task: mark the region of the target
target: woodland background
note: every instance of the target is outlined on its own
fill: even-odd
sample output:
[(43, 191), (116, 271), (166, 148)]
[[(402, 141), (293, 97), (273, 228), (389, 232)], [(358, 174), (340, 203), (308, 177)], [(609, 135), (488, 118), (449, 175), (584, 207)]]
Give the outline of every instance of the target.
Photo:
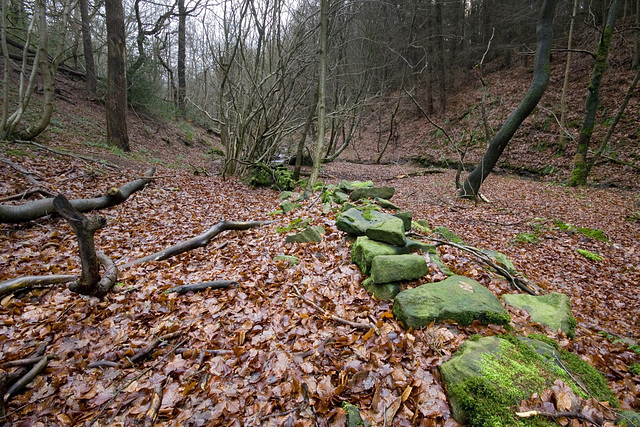
[[(205, 232), (219, 221), (276, 220), (271, 225), (221, 234), (211, 245), (162, 261), (123, 268), (114, 289), (102, 299), (74, 294), (63, 285), (5, 295), (0, 302), (0, 355), (7, 363), (34, 355), (39, 348), (52, 358), (24, 391), (7, 400), (4, 422), (19, 425), (130, 425), (141, 423), (183, 425), (344, 425), (343, 401), (353, 402), (374, 425), (455, 425), (436, 369), (472, 334), (490, 335), (505, 332), (497, 327), (437, 325), (418, 331), (406, 331), (390, 316), (391, 304), (375, 300), (359, 286), (364, 276), (350, 262), (349, 243), (334, 226), (335, 212), (324, 212), (315, 194), (289, 215), (273, 214), (279, 207), (278, 190), (246, 186), (253, 166), (312, 155), (320, 129), (317, 118), (321, 3), (303, 1), (153, 2), (25, 2), (2, 0), (2, 151), (0, 195), (5, 205), (18, 205), (41, 194), (65, 194), (69, 199), (91, 197), (142, 176), (149, 165), (157, 166), (156, 179), (121, 205), (100, 211), (108, 225), (96, 234), (96, 246), (120, 265)], [(473, 1), (327, 2), (324, 150), (320, 181), (367, 180), (397, 188), (394, 202), (435, 226), (443, 224), (475, 246), (504, 252), (530, 280), (547, 290), (569, 294), (578, 327), (573, 341), (528, 321), (526, 314), (510, 309), (516, 333), (544, 332), (603, 372), (624, 409), (638, 410), (640, 248), (638, 223), (639, 105), (636, 89), (589, 177), (589, 186), (566, 187), (574, 162), (594, 56), (611, 5), (606, 1), (558, 1), (556, 9), (549, 86), (538, 106), (517, 132), (482, 191), (490, 204), (456, 198), (456, 168), (464, 175), (481, 157), (488, 141), (519, 102), (530, 83), (540, 1)], [(68, 223), (50, 216), (24, 224), (0, 224), (0, 281), (28, 275), (80, 274), (77, 241)], [(639, 2), (621, 0), (594, 126), (594, 148), (602, 141), (638, 71)], [(108, 132), (108, 115), (118, 111), (109, 103), (107, 8), (121, 5), (126, 105), (119, 135)], [(450, 269), (476, 279), (500, 295), (508, 284), (452, 248), (440, 252)], [(328, 230), (323, 242), (309, 245), (287, 244), (277, 228), (302, 219)], [(172, 287), (202, 280), (238, 280), (239, 287), (180, 295), (162, 293)], [(88, 368), (90, 362), (124, 359), (167, 334), (174, 334), (135, 366)], [(382, 333), (373, 335), (336, 322), (300, 298), (295, 292), (344, 320), (374, 323)], [(604, 231), (605, 242), (565, 228), (561, 223)], [(600, 255), (600, 262), (584, 258), (577, 248)], [(436, 268), (418, 284), (441, 279)], [(297, 256), (298, 265), (275, 259), (279, 255)], [(93, 53), (95, 81), (91, 80), (87, 52)], [(388, 408), (400, 398), (402, 403), (390, 417)], [(156, 419), (145, 418), (154, 407)], [(445, 172), (431, 174), (434, 165)]]

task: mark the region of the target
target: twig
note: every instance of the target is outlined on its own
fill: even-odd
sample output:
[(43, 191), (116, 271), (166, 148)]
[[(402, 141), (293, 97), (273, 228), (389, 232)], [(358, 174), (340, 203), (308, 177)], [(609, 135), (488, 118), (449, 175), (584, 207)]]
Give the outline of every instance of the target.
[(305, 351), (302, 351), (294, 353), (294, 356), (299, 357), (304, 359), (304, 358), (309, 356), (317, 352), (321, 352), (326, 346), (328, 344), (332, 341), (333, 341), (333, 335), (330, 335), (322, 341), (318, 346)]
[(24, 388), (28, 384), (47, 366), (49, 358), (48, 356), (45, 356), (36, 364), (21, 378), (12, 385), (7, 391), (4, 396), (4, 402), (7, 402), (13, 394), (15, 394)]
[(153, 350), (161, 344), (167, 341), (177, 337), (181, 335), (181, 332), (176, 332), (170, 333), (162, 336), (153, 341), (153, 342), (134, 354), (131, 358), (127, 358), (122, 364), (122, 367), (128, 367), (132, 366), (137, 362), (148, 356)]
[(145, 415), (143, 425), (145, 427), (151, 427), (155, 425), (162, 402), (163, 394), (163, 390), (166, 383), (166, 380), (162, 383), (155, 386), (149, 405), (149, 407)]
[(309, 300), (305, 298), (294, 284), (292, 284), (293, 289), (294, 289), (297, 296), (299, 298), (304, 302), (313, 307), (322, 313), (326, 317), (338, 322), (352, 327), (358, 329), (367, 331), (373, 328), (376, 333), (379, 332), (378, 328), (374, 325), (367, 323), (363, 323), (353, 322), (342, 318), (330, 313), (326, 310)]
[(170, 355), (174, 353), (175, 349), (185, 343), (189, 338), (185, 338), (174, 346), (171, 352), (167, 353), (161, 358), (149, 367), (144, 370), (128, 382), (120, 387), (116, 390), (111, 398), (104, 404), (102, 406), (100, 410), (90, 421), (87, 425), (87, 427), (91, 427), (98, 419), (98, 418), (115, 399), (118, 395), (130, 385), (134, 382), (138, 380), (148, 372), (156, 367)]
[(22, 200), (31, 196), (31, 195), (38, 194), (46, 198), (55, 196), (56, 195), (44, 189), (40, 188), (33, 188), (28, 190), (27, 190), (22, 193), (12, 195), (0, 198), (0, 202), (3, 202), (15, 200)]
[(59, 150), (48, 147), (31, 141), (16, 140), (12, 142), (23, 144), (32, 145), (41, 149), (52, 152), (57, 154), (95, 163), (115, 169), (120, 170), (120, 167), (112, 163), (108, 162), (104, 160), (99, 160), (86, 156), (79, 154), (74, 154)]
[(268, 414), (260, 418), (261, 421), (265, 420), (272, 417), (277, 417), (284, 416), (297, 411), (305, 409), (309, 403), (309, 392), (308, 387), (306, 383), (302, 383), (303, 398), (303, 402), (295, 407), (289, 410), (283, 412), (277, 413)]

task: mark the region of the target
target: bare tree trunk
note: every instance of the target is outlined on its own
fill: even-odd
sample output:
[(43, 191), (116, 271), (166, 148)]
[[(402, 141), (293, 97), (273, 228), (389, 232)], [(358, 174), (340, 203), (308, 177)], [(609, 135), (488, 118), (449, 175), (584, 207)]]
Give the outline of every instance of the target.
[(570, 73), (571, 54), (573, 33), (578, 4), (578, 0), (574, 0), (573, 8), (571, 18), (569, 31), (568, 36), (567, 49), (567, 53), (563, 85), (560, 104), (561, 112), (560, 121), (561, 127), (566, 127), (566, 95), (568, 88)]
[(85, 86), (87, 91), (92, 94), (95, 94), (96, 90), (96, 82), (95, 67), (92, 43), (90, 24), (90, 20), (88, 10), (88, 0), (79, 0), (82, 28), (83, 49), (85, 64)]
[(328, 16), (329, 0), (321, 0), (320, 11), (320, 39), (318, 68), (319, 72), (318, 77), (318, 137), (313, 158), (313, 164), (307, 190), (312, 191), (314, 186), (317, 181), (322, 162), (322, 158), (325, 132), (325, 119), (326, 113), (325, 109), (326, 87), (326, 71), (327, 49), (327, 40)]
[(521, 124), (531, 113), (544, 93), (550, 78), (550, 54), (552, 42), (552, 23), (557, 0), (545, 0), (542, 5), (540, 17), (538, 21), (537, 32), (538, 43), (535, 60), (532, 82), (527, 93), (516, 109), (509, 115), (505, 122), (492, 140), (483, 157), (477, 166), (467, 177), (459, 193), (459, 197), (475, 198), (479, 194), (481, 185), (497, 163), (502, 153)]
[(127, 88), (125, 55), (125, 34), (123, 5), (121, 0), (105, 0), (106, 21), (108, 45), (108, 81), (106, 99), (107, 137), (108, 144), (118, 147), (125, 151), (130, 151), (127, 124)]
[(179, 113), (182, 119), (186, 119), (186, 107), (185, 103), (186, 91), (186, 74), (185, 70), (186, 50), (186, 12), (184, 0), (178, 0), (178, 17), (179, 21), (178, 30), (178, 60), (177, 64), (178, 82), (178, 97), (177, 102)]
[(588, 91), (585, 104), (585, 112), (578, 140), (578, 149), (574, 159), (574, 164), (569, 183), (570, 186), (579, 186), (586, 185), (589, 171), (587, 166), (587, 157), (589, 147), (595, 124), (595, 120), (599, 101), (599, 92), (603, 76), (607, 66), (607, 61), (618, 12), (620, 0), (613, 0), (609, 12), (607, 20), (600, 39), (596, 53), (596, 58), (588, 88)]
[(634, 52), (633, 56), (632, 69), (636, 69), (640, 67), (640, 0), (636, 0), (635, 13), (635, 18), (634, 41)]
[(8, 48), (6, 40), (7, 36), (7, 16), (8, 0), (1, 0), (0, 33), (0, 43), (2, 51), (3, 61), (3, 92), (2, 111), (0, 117), (0, 139), (5, 139), (4, 131), (6, 128), (9, 109), (9, 86), (10, 70), (9, 63), (10, 65)]

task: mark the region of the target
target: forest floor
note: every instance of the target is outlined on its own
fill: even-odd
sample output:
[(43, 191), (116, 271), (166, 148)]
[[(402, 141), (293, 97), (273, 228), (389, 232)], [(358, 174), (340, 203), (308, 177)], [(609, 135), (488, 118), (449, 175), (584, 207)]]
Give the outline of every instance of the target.
[[(226, 231), (208, 245), (164, 261), (144, 263), (122, 269), (117, 287), (103, 299), (81, 297), (60, 286), (6, 296), (0, 300), (0, 360), (5, 362), (28, 357), (44, 343), (51, 358), (45, 370), (7, 403), (5, 422), (18, 426), (43, 425), (137, 425), (162, 392), (159, 425), (344, 425), (343, 400), (355, 404), (373, 425), (455, 425), (437, 369), (471, 334), (492, 335), (506, 332), (497, 326), (443, 324), (406, 332), (391, 315), (392, 302), (377, 301), (359, 285), (364, 277), (350, 259), (350, 241), (335, 226), (335, 211), (324, 213), (315, 195), (288, 215), (278, 214), (279, 192), (252, 188), (235, 179), (193, 175), (196, 168), (214, 170), (218, 164), (206, 133), (192, 125), (161, 124), (132, 114), (132, 155), (103, 146), (103, 107), (76, 95), (72, 103), (60, 100), (52, 126), (38, 143), (115, 162), (121, 169), (49, 152), (27, 144), (2, 144), (2, 156), (32, 173), (45, 189), (71, 198), (90, 197), (141, 176), (146, 166), (157, 165), (156, 180), (121, 205), (100, 211), (108, 225), (96, 234), (96, 246), (121, 265), (202, 233), (220, 221), (268, 220), (274, 223), (244, 231)], [(416, 119), (404, 123), (404, 137), (390, 149), (386, 165), (375, 165), (371, 131), (344, 156), (359, 163), (340, 161), (324, 166), (322, 181), (363, 180), (397, 188), (393, 202), (434, 226), (446, 226), (472, 246), (504, 252), (527, 278), (547, 291), (568, 294), (578, 324), (574, 340), (530, 322), (525, 312), (508, 307), (515, 333), (542, 332), (559, 340), (561, 346), (579, 355), (603, 373), (624, 409), (640, 410), (640, 376), (629, 373), (629, 366), (640, 363), (640, 355), (629, 347), (640, 344), (640, 223), (626, 219), (635, 208), (638, 172), (609, 164), (611, 174), (596, 170), (608, 187), (568, 188), (559, 182), (568, 175), (561, 157), (548, 157), (559, 165), (544, 182), (505, 174), (491, 175), (482, 188), (490, 203), (476, 203), (455, 198), (454, 171), (419, 176), (425, 169), (409, 160), (421, 138), (434, 130)], [(0, 224), (0, 281), (26, 275), (80, 274), (76, 237), (67, 223), (53, 217), (22, 224)], [(505, 281), (455, 249), (439, 249), (442, 258), (454, 272), (474, 278), (496, 293), (514, 292)], [(279, 230), (295, 219), (303, 219), (327, 229), (322, 243), (288, 244)], [(0, 198), (20, 193), (31, 187), (23, 173), (0, 161)], [(238, 287), (179, 295), (163, 293), (176, 285), (221, 279), (238, 281)], [(91, 362), (124, 360), (169, 332), (172, 338), (134, 366), (88, 367)], [(509, 155), (535, 163), (548, 147), (530, 151), (520, 137)], [(329, 315), (378, 327), (377, 335), (338, 322)], [(562, 225), (602, 230), (607, 241), (593, 239)], [(426, 277), (408, 286), (440, 280), (443, 275), (434, 267)], [(590, 261), (578, 253), (578, 248), (599, 254), (601, 261)], [(297, 266), (275, 258), (280, 254), (298, 257)], [(624, 154), (633, 160), (634, 146)], [(325, 309), (327, 315), (305, 300)], [(16, 369), (0, 366), (0, 372)]]

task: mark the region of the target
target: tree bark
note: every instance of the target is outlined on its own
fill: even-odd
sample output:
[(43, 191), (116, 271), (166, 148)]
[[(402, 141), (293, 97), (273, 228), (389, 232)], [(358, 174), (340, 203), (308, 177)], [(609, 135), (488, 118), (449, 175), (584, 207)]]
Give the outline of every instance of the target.
[(635, 18), (634, 41), (634, 47), (633, 54), (632, 69), (636, 69), (640, 67), (640, 0), (636, 0), (635, 13)]
[(71, 225), (78, 239), (78, 250), (81, 261), (82, 269), (80, 278), (69, 286), (69, 290), (85, 295), (92, 295), (97, 294), (97, 285), (100, 279), (100, 266), (95, 248), (94, 237), (95, 232), (106, 225), (106, 218), (99, 216), (85, 217), (71, 205), (64, 195), (60, 194), (53, 199), (53, 206), (57, 213), (61, 216)]
[(178, 82), (178, 97), (177, 101), (179, 113), (182, 119), (186, 119), (186, 106), (185, 102), (186, 94), (186, 73), (185, 69), (186, 53), (186, 12), (184, 0), (178, 0), (178, 17), (179, 21), (178, 30), (178, 60), (177, 64)]
[(322, 158), (325, 134), (326, 100), (326, 72), (327, 50), (328, 14), (329, 0), (321, 0), (320, 9), (320, 39), (318, 67), (319, 72), (318, 77), (318, 137), (313, 158), (313, 164), (307, 190), (312, 191), (314, 186), (317, 181), (322, 163)]
[(91, 94), (96, 94), (96, 85), (95, 67), (92, 43), (90, 24), (90, 20), (88, 10), (88, 0), (79, 0), (80, 11), (81, 15), (81, 25), (83, 44), (83, 49), (85, 64), (85, 89)]
[(574, 0), (568, 36), (567, 49), (567, 53), (563, 85), (561, 97), (561, 109), (560, 122), (561, 126), (566, 127), (566, 95), (568, 88), (569, 79), (570, 75), (570, 67), (571, 59), (572, 41), (574, 29), (575, 20), (577, 12), (578, 4), (578, 0)]
[[(145, 173), (145, 177), (128, 183), (119, 188), (111, 188), (105, 196), (88, 199), (76, 199), (70, 201), (71, 205), (80, 212), (86, 212), (101, 209), (122, 203), (133, 193), (141, 189), (149, 183), (156, 168), (151, 168)], [(53, 199), (49, 198), (27, 203), (23, 205), (17, 206), (0, 205), (0, 223), (18, 223), (25, 222), (37, 219), (55, 212), (53, 205)]]
[(588, 151), (595, 124), (595, 120), (599, 101), (599, 92), (603, 76), (607, 66), (607, 60), (609, 53), (612, 37), (617, 17), (620, 0), (613, 0), (609, 12), (606, 23), (601, 36), (596, 53), (596, 58), (588, 88), (588, 91), (585, 103), (585, 112), (578, 140), (578, 147), (577, 152), (574, 158), (574, 165), (569, 182), (569, 186), (581, 186), (586, 185), (589, 171), (587, 163)]
[(122, 0), (105, 0), (106, 21), (108, 45), (108, 79), (106, 99), (107, 142), (111, 145), (118, 147), (125, 151), (130, 151), (127, 124), (127, 93), (125, 39), (124, 14)]
[(459, 193), (459, 197), (476, 198), (480, 191), (480, 187), (486, 178), (490, 174), (510, 140), (524, 120), (529, 116), (541, 98), (547, 86), (550, 76), (550, 54), (552, 42), (552, 23), (557, 0), (545, 0), (542, 5), (541, 12), (538, 22), (537, 29), (538, 44), (536, 54), (532, 82), (527, 93), (516, 109), (509, 115), (505, 122), (492, 140), (483, 157), (477, 166), (467, 177)]

